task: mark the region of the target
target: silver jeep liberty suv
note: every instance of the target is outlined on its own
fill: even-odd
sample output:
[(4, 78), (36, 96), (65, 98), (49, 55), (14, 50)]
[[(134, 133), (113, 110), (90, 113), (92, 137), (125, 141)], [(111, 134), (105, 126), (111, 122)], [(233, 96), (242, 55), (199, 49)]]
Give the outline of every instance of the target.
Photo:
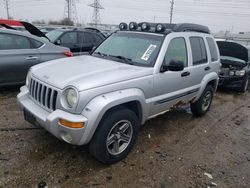
[(74, 145), (81, 145), (88, 144), (90, 152), (95, 158), (104, 163), (115, 163), (125, 158), (133, 147), (137, 139), (139, 127), (149, 119), (163, 113), (180, 104), (190, 103), (192, 113), (197, 116), (203, 116), (209, 109), (218, 84), (218, 75), (220, 67), (219, 50), (207, 27), (194, 24), (156, 24), (131, 22), (128, 26), (125, 22), (120, 24), (120, 30), (114, 33), (88, 55), (64, 59), (60, 59), (37, 65), (31, 68), (27, 76), (26, 85), (21, 88), (21, 92), (17, 96), (26, 121), (41, 126), (58, 138)]

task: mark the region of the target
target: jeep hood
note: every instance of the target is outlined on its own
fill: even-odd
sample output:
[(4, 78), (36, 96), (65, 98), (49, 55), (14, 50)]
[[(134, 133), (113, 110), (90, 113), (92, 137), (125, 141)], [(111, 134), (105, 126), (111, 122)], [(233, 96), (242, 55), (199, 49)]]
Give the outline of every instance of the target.
[(66, 58), (51, 61), (41, 64), (32, 67), (32, 75), (38, 79), (42, 81), (60, 89), (63, 89), (68, 86), (72, 86), (76, 87), (80, 91), (90, 89), (120, 82), (141, 77), (146, 76), (153, 74), (153, 68), (140, 67), (126, 64), (109, 60), (104, 59), (91, 56), (76, 56), (78, 57)]
[(248, 53), (248, 49), (240, 44), (234, 42), (224, 41), (217, 41), (218, 46), (220, 53), (221, 56), (226, 56), (240, 59), (246, 62), (250, 61), (249, 60)]

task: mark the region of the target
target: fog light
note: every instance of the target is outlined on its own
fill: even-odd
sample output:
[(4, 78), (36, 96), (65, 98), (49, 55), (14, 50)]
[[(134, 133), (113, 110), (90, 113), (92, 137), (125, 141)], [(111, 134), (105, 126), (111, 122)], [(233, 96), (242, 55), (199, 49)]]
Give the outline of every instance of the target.
[(72, 122), (62, 119), (59, 120), (60, 125), (71, 128), (84, 128), (84, 122)]
[(73, 139), (71, 135), (70, 134), (65, 132), (61, 132), (60, 137), (61, 135), (61, 139), (68, 143), (72, 143)]

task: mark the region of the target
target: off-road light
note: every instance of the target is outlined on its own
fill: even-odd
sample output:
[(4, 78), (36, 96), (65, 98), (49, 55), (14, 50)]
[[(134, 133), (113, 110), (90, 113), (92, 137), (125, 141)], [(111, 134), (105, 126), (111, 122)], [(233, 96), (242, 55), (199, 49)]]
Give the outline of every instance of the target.
[(137, 30), (138, 28), (138, 24), (135, 22), (130, 22), (129, 25), (129, 29), (132, 30)]
[(121, 24), (120, 22), (119, 29), (122, 30), (127, 30), (128, 29), (128, 25), (127, 24), (122, 22)]
[(141, 29), (143, 31), (149, 31), (150, 29), (150, 24), (145, 22), (143, 24), (142, 22)]
[(165, 28), (163, 24), (157, 24), (155, 29), (156, 29), (157, 34), (158, 33), (166, 31), (165, 30)]

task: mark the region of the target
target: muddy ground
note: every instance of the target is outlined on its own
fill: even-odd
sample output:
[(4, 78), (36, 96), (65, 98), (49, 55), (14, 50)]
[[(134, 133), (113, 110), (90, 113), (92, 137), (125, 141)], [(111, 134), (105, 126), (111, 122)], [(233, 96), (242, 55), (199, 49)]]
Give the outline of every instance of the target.
[(201, 118), (193, 118), (188, 108), (180, 109), (163, 115), (146, 123), (141, 129), (138, 141), (134, 149), (125, 160), (114, 165), (107, 166), (96, 161), (88, 152), (86, 147), (75, 147), (60, 141), (44, 130), (32, 127), (29, 123), (25, 122), (16, 102), (17, 88), (0, 89), (0, 187), (42, 187), (46, 185), (50, 187), (94, 187), (99, 188), (106, 187), (111, 188), (128, 187), (133, 188), (140, 187), (173, 188), (191, 187), (218, 187), (223, 188), (250, 187), (250, 92), (243, 94), (228, 91), (218, 92), (215, 97), (213, 104), (207, 115)]

